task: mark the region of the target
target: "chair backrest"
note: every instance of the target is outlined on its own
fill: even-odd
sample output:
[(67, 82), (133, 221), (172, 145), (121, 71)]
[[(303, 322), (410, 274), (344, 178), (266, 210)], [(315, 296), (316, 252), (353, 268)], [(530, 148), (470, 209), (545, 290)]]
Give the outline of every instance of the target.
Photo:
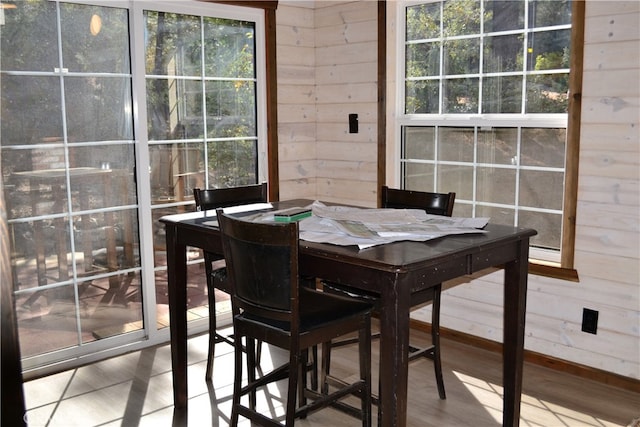
[(290, 323), (290, 329), (297, 328), (299, 312), (298, 307), (298, 235), (299, 231), (297, 222), (287, 223), (262, 223), (246, 221), (224, 214), (222, 209), (217, 209), (217, 217), (220, 228), (224, 253), (230, 285), (234, 315), (241, 309), (257, 317)]
[(428, 214), (450, 216), (452, 215), (455, 199), (456, 192), (442, 193), (436, 193), (419, 191), (395, 189), (383, 186), (381, 194), (382, 198), (382, 208), (389, 208), (420, 209), (425, 210)]
[(234, 187), (214, 189), (205, 189), (195, 188), (193, 191), (197, 210), (201, 211), (227, 207), (241, 204), (245, 204), (267, 202), (267, 183)]

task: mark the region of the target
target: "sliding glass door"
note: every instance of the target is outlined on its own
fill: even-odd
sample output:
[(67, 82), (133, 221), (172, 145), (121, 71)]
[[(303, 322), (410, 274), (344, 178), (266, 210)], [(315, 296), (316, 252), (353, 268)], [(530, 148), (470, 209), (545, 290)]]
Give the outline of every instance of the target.
[(10, 234), (12, 268), (22, 356), (27, 359), (55, 352), (58, 359), (76, 353), (75, 349), (122, 332), (142, 329), (142, 304), (133, 123), (128, 10), (42, 1), (16, 3), (13, 8), (3, 7), (2, 44), (2, 176)]
[[(45, 366), (82, 357), (89, 359), (167, 340), (168, 313), (163, 229), (158, 220), (162, 215), (193, 210), (193, 187), (220, 187), (260, 182), (264, 177), (265, 133), (262, 80), (264, 76), (262, 11), (197, 2), (95, 1), (60, 2), (44, 0), (3, 2), (0, 9), (1, 71), (1, 123), (0, 146), (2, 180), (8, 224), (11, 265), (23, 367), (34, 372)], [(201, 254), (194, 250), (190, 258), (189, 281), (191, 285), (189, 308), (199, 330), (204, 330), (208, 313)]]

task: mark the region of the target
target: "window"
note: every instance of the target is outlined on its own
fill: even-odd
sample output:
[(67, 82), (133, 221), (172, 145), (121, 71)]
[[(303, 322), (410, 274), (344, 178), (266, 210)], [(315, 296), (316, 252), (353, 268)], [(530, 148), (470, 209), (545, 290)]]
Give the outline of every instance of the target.
[(428, 191), (456, 191), (456, 207), (453, 215), (490, 217), (493, 222), (536, 229), (539, 233), (531, 240), (531, 257), (560, 264), (563, 247), (562, 235), (567, 167), (568, 120), (572, 31), (572, 1), (546, 1), (532, 0), (512, 1), (440, 0), (435, 1), (403, 3), (399, 13), (401, 43), (398, 86), (401, 113), (396, 120), (400, 142), (399, 161), (400, 184), (403, 188)]

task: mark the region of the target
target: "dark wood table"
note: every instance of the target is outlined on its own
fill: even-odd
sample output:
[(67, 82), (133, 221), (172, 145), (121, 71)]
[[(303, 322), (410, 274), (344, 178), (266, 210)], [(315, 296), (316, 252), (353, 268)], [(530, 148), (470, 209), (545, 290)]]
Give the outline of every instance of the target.
[[(300, 274), (321, 278), (379, 294), (381, 299), (380, 319), (381, 347), (387, 350), (380, 353), (380, 413), (383, 426), (407, 426), (407, 395), (410, 295), (445, 281), (492, 267), (504, 268), (504, 318), (503, 373), (504, 400), (503, 426), (519, 426), (522, 378), (529, 243), (529, 238), (537, 234), (535, 230), (488, 224), (485, 228), (487, 233), (449, 236), (425, 242), (397, 242), (361, 250), (354, 246), (345, 247), (322, 243), (300, 242)], [(187, 409), (187, 397), (186, 247), (190, 246), (221, 254), (221, 242), (217, 228), (202, 224), (205, 218), (187, 219), (174, 215), (161, 218), (166, 227), (171, 345), (175, 409)], [(309, 199), (273, 203), (276, 209), (309, 205)]]

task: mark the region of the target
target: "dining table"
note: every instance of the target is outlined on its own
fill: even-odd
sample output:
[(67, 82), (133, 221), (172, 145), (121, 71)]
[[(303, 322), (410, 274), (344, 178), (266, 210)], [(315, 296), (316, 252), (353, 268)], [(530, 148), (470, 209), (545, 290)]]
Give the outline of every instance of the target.
[[(301, 275), (338, 283), (376, 295), (379, 299), (380, 346), (386, 350), (380, 352), (379, 369), (379, 426), (402, 427), (407, 425), (408, 360), (409, 348), (411, 296), (443, 282), (491, 268), (499, 268), (504, 270), (503, 351), (503, 426), (519, 426), (522, 384), (529, 241), (537, 233), (533, 229), (500, 225), (489, 222), (480, 233), (450, 235), (426, 241), (401, 241), (360, 249), (356, 245), (345, 246), (300, 240), (299, 261)], [(161, 217), (166, 233), (167, 270), (170, 318), (170, 337), (173, 383), (174, 408), (186, 411), (188, 401), (187, 380), (187, 247), (194, 247), (216, 254), (223, 254), (219, 229), (209, 216), (216, 213), (212, 211), (190, 215), (180, 214)], [(312, 200), (296, 199), (271, 203), (273, 210), (311, 205)]]

